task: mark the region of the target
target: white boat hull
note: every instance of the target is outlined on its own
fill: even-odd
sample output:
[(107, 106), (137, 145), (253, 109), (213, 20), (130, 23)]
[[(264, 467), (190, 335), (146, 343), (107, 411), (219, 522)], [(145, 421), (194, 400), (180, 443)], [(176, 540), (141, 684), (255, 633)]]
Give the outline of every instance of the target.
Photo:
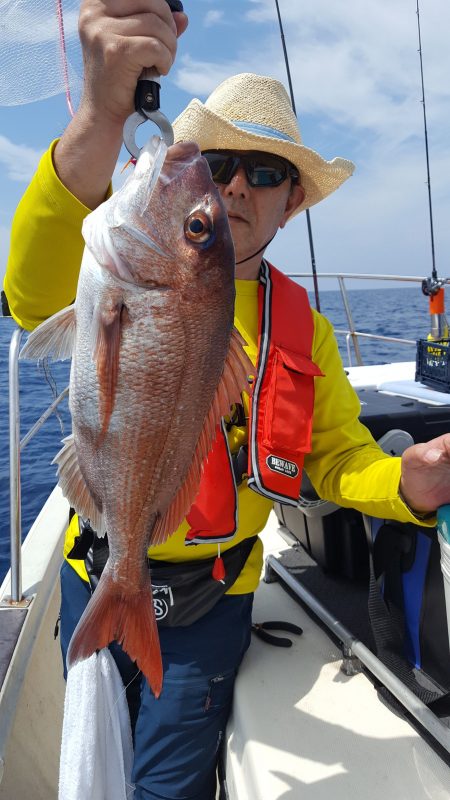
[[(30, 602), (10, 666), (4, 680), (0, 695), (0, 767), (1, 771), (0, 800), (52, 800), (57, 797), (60, 744), (64, 698), (64, 685), (59, 640), (53, 637), (60, 606), (59, 571), (62, 560), (63, 539), (68, 520), (68, 506), (59, 489), (55, 489), (45, 505), (22, 546), (23, 595)], [(0, 601), (11, 595), (9, 573), (0, 590)], [(5, 616), (12, 612), (3, 607), (0, 611), (0, 622), (3, 633), (8, 630), (8, 621)]]

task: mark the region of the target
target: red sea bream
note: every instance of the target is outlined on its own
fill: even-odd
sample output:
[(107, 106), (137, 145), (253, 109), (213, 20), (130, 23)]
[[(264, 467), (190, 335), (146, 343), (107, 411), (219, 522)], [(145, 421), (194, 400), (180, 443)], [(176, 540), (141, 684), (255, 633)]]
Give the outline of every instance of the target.
[(110, 555), (99, 583), (73, 635), (68, 654), (69, 666), (117, 640), (146, 676), (156, 696), (162, 689), (162, 665), (146, 557), (149, 544), (162, 542), (179, 526), (197, 494), (203, 462), (212, 445), (218, 422), (248, 386), (247, 376), (252, 370), (234, 326), (234, 253), (227, 215), (206, 163), (194, 143), (180, 143), (168, 148), (155, 136), (143, 149), (134, 172), (120, 190), (87, 217), (83, 226), (85, 245), (75, 305), (58, 313), (32, 333), (22, 355), (27, 358), (72, 356), (70, 398), (73, 432), (57, 457), (60, 486), (72, 506), (101, 534), (108, 531)]

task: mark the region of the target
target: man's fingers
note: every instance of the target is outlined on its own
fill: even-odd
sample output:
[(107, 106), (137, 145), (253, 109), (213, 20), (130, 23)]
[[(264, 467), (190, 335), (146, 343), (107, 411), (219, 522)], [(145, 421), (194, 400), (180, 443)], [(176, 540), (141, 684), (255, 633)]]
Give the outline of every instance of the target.
[(160, 75), (166, 75), (169, 71), (173, 63), (174, 59), (172, 51), (168, 48), (159, 40), (152, 37), (133, 37), (132, 43), (129, 37), (123, 37), (119, 36), (116, 43), (117, 51), (120, 58), (120, 53), (126, 56), (127, 62), (131, 63), (136, 66), (137, 72), (146, 67), (155, 67)]
[(177, 28), (174, 16), (166, 0), (125, 0), (103, 0), (102, 4), (103, 8), (103, 13), (112, 17), (122, 18), (130, 16), (151, 13), (157, 16), (176, 33)]
[(172, 15), (176, 24), (177, 30), (177, 37), (181, 36), (184, 33), (188, 26), (188, 18), (186, 14), (181, 12), (176, 12)]

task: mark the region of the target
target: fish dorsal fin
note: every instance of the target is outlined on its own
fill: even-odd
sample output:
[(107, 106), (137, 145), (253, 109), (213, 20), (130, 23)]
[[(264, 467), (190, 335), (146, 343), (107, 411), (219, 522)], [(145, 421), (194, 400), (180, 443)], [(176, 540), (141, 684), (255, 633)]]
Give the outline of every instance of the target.
[(37, 360), (50, 356), (53, 360), (63, 360), (71, 358), (75, 339), (75, 306), (72, 304), (53, 315), (38, 326), (30, 335), (20, 354), (20, 359)]
[(230, 340), (230, 344), (222, 375), (215, 393), (195, 450), (194, 455), (185, 480), (166, 512), (158, 518), (151, 536), (151, 545), (162, 544), (179, 526), (189, 511), (198, 492), (204, 463), (213, 445), (219, 431), (221, 418), (229, 413), (232, 404), (241, 402), (241, 393), (249, 390), (249, 375), (254, 372), (254, 367), (243, 348), (245, 342), (234, 327)]
[(79, 515), (84, 519), (89, 519), (91, 526), (98, 536), (102, 536), (106, 533), (102, 513), (96, 504), (87, 486), (80, 469), (73, 434), (63, 439), (63, 446), (52, 462), (58, 464), (58, 481), (64, 496)]

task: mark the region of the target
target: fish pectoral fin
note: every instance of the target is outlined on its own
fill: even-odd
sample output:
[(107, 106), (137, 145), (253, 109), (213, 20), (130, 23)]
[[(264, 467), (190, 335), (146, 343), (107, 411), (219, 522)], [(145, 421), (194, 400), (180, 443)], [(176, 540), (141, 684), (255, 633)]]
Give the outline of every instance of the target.
[(234, 327), (230, 340), (230, 344), (222, 375), (215, 393), (195, 450), (192, 461), (185, 480), (166, 512), (159, 517), (153, 529), (150, 541), (151, 545), (162, 544), (179, 526), (189, 511), (198, 493), (204, 462), (211, 450), (219, 430), (222, 417), (228, 414), (232, 404), (241, 402), (241, 393), (248, 390), (249, 384), (249, 375), (254, 372), (254, 366), (243, 349), (244, 341), (238, 331)]
[(75, 324), (75, 306), (73, 304), (58, 312), (42, 323), (31, 333), (20, 353), (20, 359), (37, 360), (47, 357), (57, 360), (63, 360), (71, 358), (74, 346), (76, 325)]
[(73, 435), (72, 434), (63, 440), (63, 446), (52, 462), (58, 464), (58, 481), (64, 496), (79, 515), (84, 519), (89, 519), (92, 528), (98, 536), (104, 536), (106, 531), (102, 511), (98, 507), (87, 486), (80, 468)]
[(110, 304), (97, 307), (94, 316), (93, 358), (96, 364), (97, 371), (99, 398), (99, 410), (101, 429), (102, 434), (106, 432), (114, 406), (119, 366), (121, 335), (121, 330), (123, 322), (128, 316), (127, 308), (121, 300), (111, 300)]

